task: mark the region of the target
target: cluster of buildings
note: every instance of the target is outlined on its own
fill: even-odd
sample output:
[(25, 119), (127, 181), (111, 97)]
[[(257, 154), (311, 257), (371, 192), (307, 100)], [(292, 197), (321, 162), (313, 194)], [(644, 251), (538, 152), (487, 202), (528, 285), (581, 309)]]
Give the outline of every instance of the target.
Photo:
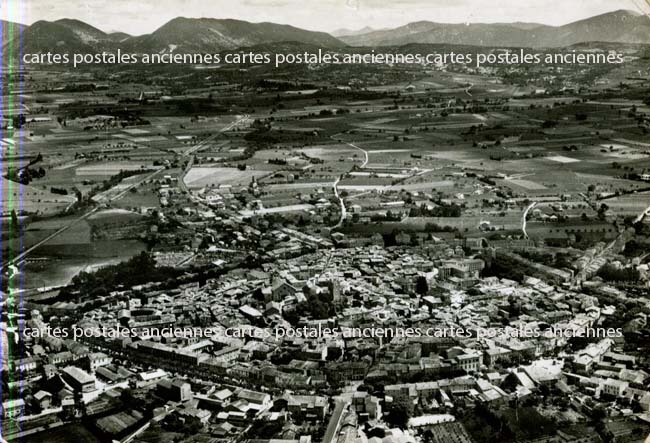
[[(94, 417), (95, 432), (120, 438), (153, 419), (163, 431), (179, 421), (226, 440), (263, 424), (290, 441), (306, 442), (317, 428), (323, 432), (322, 442), (360, 442), (369, 435), (384, 435), (382, 442), (420, 441), (425, 432), (437, 441), (473, 442), (457, 409), (481, 405), (499, 411), (514, 403), (563, 396), (579, 416), (590, 417), (597, 405), (633, 426), (647, 426), (650, 407), (649, 373), (644, 360), (626, 350), (622, 329), (608, 327), (620, 308), (602, 304), (599, 297), (529, 277), (522, 282), (479, 275), (487, 264), (480, 258), (466, 256), (466, 248), (440, 241), (416, 247), (366, 247), (321, 250), (264, 264), (258, 270), (234, 270), (216, 279), (185, 283), (171, 289), (146, 286), (113, 292), (100, 306), (79, 310), (26, 311), (19, 316), (17, 328), (4, 328), (6, 338), (26, 348), (26, 357), (9, 362), (6, 370), (20, 373), (22, 399), (4, 401), (3, 412), (5, 419), (21, 416)], [(316, 239), (288, 228), (275, 233), (323, 247)], [(65, 338), (51, 328), (95, 332)], [(395, 411), (406, 411), (409, 419), (400, 425), (394, 422)], [(126, 393), (142, 400), (137, 409), (124, 402)], [(585, 337), (584, 346), (576, 347), (574, 337)]]

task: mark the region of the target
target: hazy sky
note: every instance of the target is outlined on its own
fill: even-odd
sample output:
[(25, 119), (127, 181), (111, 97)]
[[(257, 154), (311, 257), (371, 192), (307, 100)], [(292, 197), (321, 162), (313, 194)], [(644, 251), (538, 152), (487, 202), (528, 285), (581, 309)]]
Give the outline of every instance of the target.
[(650, 0), (136, 0), (0, 0), (0, 11), (5, 19), (30, 24), (38, 20), (55, 20), (61, 18), (74, 18), (84, 21), (105, 31), (121, 31), (136, 35), (149, 33), (176, 16), (195, 17), (234, 18), (255, 22), (266, 21), (289, 24), (311, 30), (332, 31), (339, 28), (358, 29), (367, 26), (378, 28), (399, 26), (414, 21), (425, 20), (454, 23), (471, 22), (502, 22), (525, 21), (559, 25), (616, 9), (628, 9), (650, 14)]

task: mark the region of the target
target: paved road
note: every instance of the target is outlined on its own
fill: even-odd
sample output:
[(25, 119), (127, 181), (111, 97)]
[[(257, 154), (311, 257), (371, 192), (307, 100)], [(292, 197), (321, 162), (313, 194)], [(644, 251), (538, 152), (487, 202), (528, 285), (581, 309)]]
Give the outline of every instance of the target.
[(67, 230), (74, 225), (81, 221), (86, 219), (96, 212), (100, 208), (93, 208), (93, 209), (79, 217), (73, 220), (69, 223), (37, 243), (22, 252), (10, 260), (2, 263), (0, 270), (2, 270), (6, 267), (8, 267), (20, 262), (35, 250), (46, 243), (59, 235)]
[(619, 236), (603, 248), (603, 250), (599, 252), (586, 263), (574, 276), (572, 283), (572, 285), (576, 285), (578, 281), (582, 281), (586, 280), (588, 270), (591, 266), (595, 262), (603, 257), (617, 242), (621, 234)]
[[(601, 258), (619, 243), (619, 240), (625, 240), (626, 231), (624, 230), (618, 234), (617, 237), (608, 244), (587, 263), (575, 276), (573, 280), (574, 284), (579, 280), (585, 280), (586, 276), (586, 272), (590, 265)], [(641, 213), (635, 220), (635, 223), (642, 221), (645, 216), (650, 216), (650, 207), (649, 207)]]
[(346, 401), (340, 398), (335, 399), (335, 405), (333, 413), (328, 423), (322, 442), (325, 443), (335, 443), (338, 439), (338, 431), (346, 408), (348, 404)]
[(181, 175), (178, 179), (178, 184), (181, 191), (189, 193), (189, 191), (184, 181), (185, 177), (193, 165), (194, 161), (194, 157), (192, 154), (204, 147), (210, 142), (219, 137), (222, 133), (230, 130), (234, 127), (248, 120), (250, 115), (245, 114), (233, 122), (219, 130), (218, 132), (203, 140), (183, 152), (182, 155), (189, 158), (188, 164)]
[(465, 93), (469, 96), (472, 97), (472, 94), (470, 92), (471, 89), (473, 88), (474, 84), (470, 83), (468, 87), (465, 89)]
[(640, 222), (647, 216), (649, 216), (650, 218), (650, 206), (644, 210), (635, 220), (634, 222), (635, 224)]
[(106, 203), (121, 199), (127, 192), (143, 183), (143, 182), (148, 180), (159, 174), (161, 172), (165, 169), (161, 167), (152, 173), (141, 179), (134, 182), (117, 194), (112, 197), (108, 196), (112, 188), (108, 190), (94, 196), (92, 200), (98, 203)]
[[(598, 253), (575, 275), (574, 280), (574, 284), (579, 280), (581, 281), (586, 279), (586, 272), (592, 263), (601, 258), (613, 248), (624, 235), (625, 237), (625, 231), (623, 231), (611, 242), (603, 248), (603, 250)], [(634, 223), (641, 222), (645, 216), (650, 216), (650, 207), (648, 207), (636, 218)]]
[(365, 168), (369, 161), (369, 159), (368, 152), (365, 150), (353, 144), (348, 142), (344, 142), (345, 144), (354, 148), (360, 151), (364, 154), (364, 160), (360, 167), (361, 168)]
[[(341, 214), (340, 218), (338, 222), (332, 229), (336, 229), (341, 227), (347, 215), (347, 210), (344, 201), (343, 197), (339, 194), (338, 187), (341, 177), (340, 177), (334, 182), (333, 187), (334, 193), (337, 199), (339, 200), (341, 208)], [(353, 144), (354, 143), (344, 142), (347, 145), (356, 149), (360, 151), (364, 154), (364, 159), (360, 167), (361, 168), (365, 168), (369, 161), (369, 156), (367, 151)]]
[(203, 140), (202, 140), (193, 146), (186, 149), (183, 153), (184, 156), (188, 156), (205, 147), (211, 142), (215, 140), (221, 133), (222, 132), (217, 132), (219, 133), (214, 134)]
[(527, 220), (526, 220), (528, 213), (531, 209), (537, 205), (537, 202), (533, 202), (526, 208), (523, 214), (522, 219), (522, 231), (524, 235), (525, 238), (528, 238), (528, 235), (526, 231)]
[(183, 155), (187, 156), (190, 155), (204, 147), (209, 143), (214, 140), (221, 135), (221, 133), (228, 131), (249, 119), (249, 115), (245, 114), (233, 122), (221, 129), (216, 133), (203, 140), (199, 141), (198, 143), (191, 147), (190, 147), (183, 152)]
[[(85, 220), (100, 209), (99, 207), (95, 207), (77, 218), (72, 220), (67, 224), (62, 227), (42, 240), (33, 245), (16, 256), (12, 259), (2, 263), (0, 267), (0, 271), (21, 261), (37, 249), (81, 221)], [(101, 202), (106, 203), (111, 202), (121, 198), (131, 189), (136, 186), (160, 173), (164, 169), (160, 169), (135, 182), (123, 191), (118, 194)]]
[(192, 167), (194, 162), (194, 156), (190, 156), (189, 160), (188, 160), (187, 164), (182, 173), (178, 178), (178, 186), (181, 191), (185, 193), (189, 193), (189, 191), (185, 182), (184, 181), (185, 177)]
[(333, 228), (334, 229), (341, 227), (345, 219), (347, 214), (347, 210), (345, 205), (344, 200), (338, 191), (338, 184), (340, 181), (340, 177), (334, 182), (333, 187), (334, 193), (336, 198), (339, 200), (341, 208), (340, 213), (340, 218), (338, 222)]

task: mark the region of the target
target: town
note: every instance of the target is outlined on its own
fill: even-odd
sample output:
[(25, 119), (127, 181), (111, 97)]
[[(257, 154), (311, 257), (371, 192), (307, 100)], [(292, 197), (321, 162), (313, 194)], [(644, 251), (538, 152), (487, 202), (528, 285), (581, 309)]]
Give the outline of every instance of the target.
[[(356, 65), (317, 63), (269, 63), (257, 58), (217, 66), (206, 63), (69, 67), (59, 63), (19, 64), (3, 69), (3, 84), (14, 91), (2, 104), (2, 423), (3, 440), (26, 442), (204, 442), (299, 443), (644, 442), (650, 431), (650, 53), (648, 44), (592, 42), (555, 50), (557, 63), (503, 64), (495, 57), (511, 50), (505, 46), (461, 47), (487, 60), (479, 67), (454, 61)], [(274, 45), (261, 43), (240, 54), (294, 53), (313, 44), (288, 41)], [(421, 44), (381, 48), (381, 52), (418, 54), (450, 51), (454, 45)], [(566, 64), (576, 50), (622, 63)], [(318, 51), (369, 55), (369, 48), (356, 45), (327, 49), (327, 40)], [(89, 34), (78, 22), (62, 20), (48, 25)]]

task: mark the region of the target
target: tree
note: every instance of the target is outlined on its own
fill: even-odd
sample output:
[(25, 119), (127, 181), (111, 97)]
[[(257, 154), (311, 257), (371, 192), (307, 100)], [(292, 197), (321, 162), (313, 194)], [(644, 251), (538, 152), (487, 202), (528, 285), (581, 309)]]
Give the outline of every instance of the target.
[(413, 405), (409, 399), (399, 399), (393, 404), (389, 413), (386, 418), (386, 421), (393, 426), (398, 427), (402, 429), (406, 429), (410, 418), (413, 412)]
[(605, 215), (608, 210), (609, 210), (609, 206), (606, 204), (604, 203), (599, 207), (598, 212), (598, 218), (602, 220), (603, 219), (605, 219)]
[(514, 392), (517, 388), (519, 385), (519, 381), (517, 377), (514, 373), (510, 372), (506, 377), (503, 382), (501, 386), (501, 388), (508, 392)]
[(599, 421), (603, 419), (607, 416), (607, 412), (605, 408), (601, 405), (595, 405), (597, 406), (593, 407), (591, 416), (594, 421)]
[(415, 290), (417, 294), (421, 295), (425, 295), (427, 294), (429, 290), (429, 286), (425, 276), (418, 276), (416, 280), (416, 285)]
[(134, 396), (133, 391), (129, 388), (123, 390), (120, 394), (120, 401), (126, 406), (130, 408), (137, 409), (144, 406), (144, 400), (138, 397)]

